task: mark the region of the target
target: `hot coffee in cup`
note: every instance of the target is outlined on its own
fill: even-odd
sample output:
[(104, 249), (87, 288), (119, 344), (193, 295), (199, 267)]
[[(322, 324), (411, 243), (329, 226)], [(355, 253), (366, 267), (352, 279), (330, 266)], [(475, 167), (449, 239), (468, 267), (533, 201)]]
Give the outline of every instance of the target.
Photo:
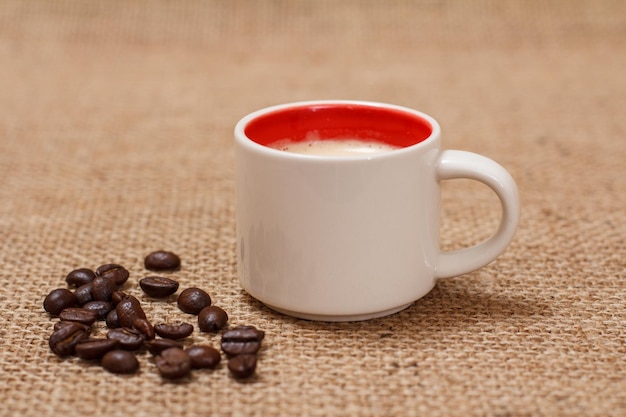
[(399, 148), (386, 143), (370, 140), (343, 138), (328, 139), (311, 138), (301, 141), (294, 141), (290, 139), (285, 139), (267, 145), (272, 148), (288, 152), (307, 155), (328, 156), (337, 156), (348, 157), (372, 155), (386, 152)]

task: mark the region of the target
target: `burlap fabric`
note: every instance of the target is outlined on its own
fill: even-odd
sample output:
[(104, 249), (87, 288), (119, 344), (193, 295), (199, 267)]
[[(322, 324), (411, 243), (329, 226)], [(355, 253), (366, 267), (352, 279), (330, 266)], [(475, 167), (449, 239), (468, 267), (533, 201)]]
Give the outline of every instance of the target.
[[(450, 416), (626, 415), (626, 117), (626, 3), (619, 1), (283, 1), (39, 1), (2, 0), (0, 11), (0, 416), (104, 415), (381, 416), (427, 415)], [(474, 273), (440, 282), (430, 294), (404, 311), (390, 317), (360, 323), (328, 324), (291, 319), (266, 309), (239, 289), (236, 272), (232, 127), (242, 115), (262, 107), (283, 102), (328, 98), (367, 99), (409, 106), (432, 114), (442, 124), (445, 147), (479, 152), (505, 165), (519, 183), (523, 216), (515, 241), (497, 261)], [(149, 355), (140, 355), (141, 371), (133, 376), (117, 376), (77, 359), (60, 359), (51, 353), (46, 342), (54, 321), (42, 309), (42, 299), (51, 289), (64, 286), (64, 277), (71, 269), (116, 261), (132, 271), (126, 290), (144, 300), (136, 281), (147, 274), (141, 262), (148, 252), (162, 248), (177, 252), (183, 259), (183, 268), (174, 275), (183, 287), (202, 286), (230, 313), (231, 325), (252, 324), (267, 331), (256, 377), (242, 384), (230, 377), (224, 363), (217, 370), (195, 372), (189, 380), (170, 382), (161, 380)], [(496, 197), (484, 187), (464, 180), (443, 184), (442, 248), (463, 248), (486, 237), (496, 228), (500, 212)], [(145, 303), (148, 315), (155, 321), (192, 320), (169, 302)], [(188, 342), (218, 344), (219, 337), (195, 331)]]

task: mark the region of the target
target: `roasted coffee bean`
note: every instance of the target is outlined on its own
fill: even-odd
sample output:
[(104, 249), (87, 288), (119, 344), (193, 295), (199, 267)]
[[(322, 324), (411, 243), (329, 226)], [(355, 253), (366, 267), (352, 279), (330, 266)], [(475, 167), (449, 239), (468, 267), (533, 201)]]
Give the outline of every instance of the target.
[(117, 286), (113, 280), (106, 277), (100, 276), (96, 276), (91, 284), (91, 292), (94, 300), (99, 301), (112, 301), (112, 294), (117, 290)]
[(193, 369), (198, 369), (207, 368), (212, 369), (216, 368), (219, 364), (221, 360), (221, 356), (219, 351), (211, 346), (201, 345), (195, 345), (190, 347), (185, 350), (189, 356), (191, 360), (191, 364)]
[(216, 333), (226, 326), (228, 320), (228, 316), (226, 312), (221, 308), (217, 306), (208, 306), (203, 308), (198, 315), (198, 326), (202, 332), (211, 332)]
[(113, 329), (121, 327), (118, 318), (116, 309), (113, 309), (107, 314), (105, 322), (107, 327), (111, 329)]
[(241, 326), (225, 331), (222, 336), (221, 343), (222, 350), (229, 356), (234, 356), (244, 354), (254, 354), (260, 349), (262, 341), (265, 335), (263, 331), (257, 329), (253, 326)]
[(176, 340), (184, 338), (192, 334), (194, 329), (192, 325), (188, 323), (182, 322), (178, 322), (174, 324), (166, 324), (162, 323), (155, 325), (154, 329), (159, 336), (170, 339)]
[(59, 321), (55, 323), (53, 327), (53, 331), (55, 332), (66, 326), (70, 324), (72, 322), (63, 321)]
[(161, 375), (166, 378), (172, 379), (181, 378), (189, 375), (191, 368), (191, 360), (188, 354), (183, 349), (174, 347), (162, 351), (161, 354), (155, 357), (155, 363)]
[(145, 319), (146, 315), (138, 299), (130, 295), (126, 295), (122, 300), (118, 302), (116, 306), (116, 310), (119, 322), (122, 327), (127, 327), (131, 328), (135, 319), (140, 318)]
[(77, 305), (77, 301), (76, 297), (70, 290), (63, 288), (59, 288), (54, 290), (53, 290), (46, 296), (44, 300), (43, 305), (44, 310), (51, 314), (53, 316), (57, 316), (65, 309), (69, 307), (73, 307)]
[(53, 327), (53, 331), (57, 331), (65, 327), (71, 326), (75, 326), (77, 324), (81, 324), (83, 327), (84, 331), (89, 332), (91, 332), (91, 326), (85, 325), (81, 323), (68, 321), (57, 321)]
[(77, 343), (75, 349), (76, 356), (82, 359), (88, 360), (99, 359), (106, 353), (117, 348), (119, 342), (114, 339), (93, 338), (93, 339), (88, 338)]
[(158, 355), (165, 350), (173, 347), (182, 348), (182, 344), (176, 341), (171, 339), (162, 338), (160, 339), (155, 339), (147, 341), (145, 344), (149, 352), (153, 355)]
[(171, 271), (176, 270), (180, 267), (181, 261), (178, 255), (168, 251), (159, 250), (151, 253), (145, 257), (144, 261), (144, 265), (146, 269), (156, 271)]
[(70, 272), (66, 277), (66, 281), (69, 286), (79, 287), (92, 281), (95, 277), (95, 273), (91, 269), (85, 268), (80, 268)]
[(136, 350), (140, 349), (143, 345), (145, 339), (143, 335), (136, 330), (132, 328), (116, 328), (108, 331), (106, 337), (109, 339), (116, 339), (119, 343), (119, 348), (126, 350)]
[(74, 292), (78, 305), (81, 306), (85, 305), (85, 304), (94, 300), (91, 289), (92, 289), (92, 282), (79, 286)]
[(64, 356), (73, 355), (75, 352), (75, 347), (78, 342), (89, 337), (89, 330), (86, 330), (86, 326), (80, 323), (68, 321), (68, 324), (62, 326), (57, 330), (52, 333), (49, 339), (49, 347), (57, 356)]
[(153, 326), (147, 319), (143, 318), (136, 318), (133, 322), (133, 328), (139, 332), (143, 336), (145, 340), (151, 340), (155, 338), (155, 330)]
[(164, 298), (169, 296), (173, 294), (177, 291), (179, 287), (179, 283), (172, 279), (164, 277), (154, 276), (149, 276), (142, 279), (138, 282), (143, 291), (149, 296), (155, 298)]
[[(138, 350), (144, 347), (154, 356), (154, 362), (163, 378), (183, 378), (189, 375), (192, 369), (217, 368), (221, 361), (221, 352), (209, 345), (194, 345), (185, 349), (177, 340), (193, 335), (194, 326), (190, 323), (178, 322), (172, 324), (160, 323), (155, 327), (149, 322), (138, 298), (118, 290), (128, 279), (129, 271), (117, 264), (105, 264), (92, 271), (87, 268), (74, 269), (65, 278), (69, 286), (77, 287), (74, 292), (61, 288), (51, 291), (44, 301), (44, 309), (54, 316), (59, 316), (60, 321), (56, 323), (48, 341), (51, 351), (59, 356), (76, 355), (81, 359), (90, 360), (100, 359), (103, 367), (112, 373), (133, 373), (139, 369), (139, 362), (131, 350)], [(234, 378), (248, 378), (256, 373), (257, 357), (265, 333), (252, 326), (240, 326), (223, 332), (220, 347), (229, 358), (228, 367)], [(194, 286), (184, 290), (177, 298), (177, 305), (182, 312), (198, 315), (198, 326), (202, 332), (218, 332), (228, 324), (228, 314), (221, 308), (213, 305), (208, 292)], [(170, 278), (155, 276), (148, 276), (138, 281), (146, 296), (153, 298), (164, 298), (177, 293), (179, 286), (178, 282)], [(170, 252), (157, 250), (145, 258), (146, 268), (154, 270), (174, 270), (180, 268), (180, 257)], [(96, 319), (105, 320), (109, 330), (104, 338), (90, 338), (91, 326)]]
[(139, 363), (134, 354), (125, 350), (115, 349), (106, 353), (102, 358), (101, 364), (103, 368), (110, 372), (120, 374), (128, 374), (136, 372), (139, 368)]
[(228, 361), (228, 368), (231, 372), (234, 377), (240, 379), (247, 378), (253, 375), (255, 372), (257, 364), (257, 356), (254, 354), (242, 354), (230, 358)]
[(203, 290), (199, 288), (193, 287), (184, 290), (179, 296), (177, 302), (179, 309), (186, 313), (191, 314), (197, 315), (205, 307), (211, 305), (211, 299), (209, 295)]
[(104, 277), (110, 279), (114, 282), (116, 286), (121, 286), (128, 280), (129, 276), (129, 271), (121, 265), (112, 263), (113, 264), (106, 264), (102, 265), (96, 269), (96, 275)]
[(95, 322), (97, 318), (97, 314), (93, 311), (82, 308), (74, 307), (64, 309), (59, 315), (59, 318), (63, 321), (71, 321), (81, 323), (90, 326)]
[(117, 304), (121, 301), (126, 298), (131, 297), (130, 295), (124, 292), (120, 291), (114, 291), (111, 297), (111, 301), (113, 305), (113, 306), (117, 306)]
[(113, 304), (107, 301), (92, 301), (84, 304), (81, 308), (92, 311), (97, 314), (97, 320), (105, 320), (108, 314), (113, 310)]

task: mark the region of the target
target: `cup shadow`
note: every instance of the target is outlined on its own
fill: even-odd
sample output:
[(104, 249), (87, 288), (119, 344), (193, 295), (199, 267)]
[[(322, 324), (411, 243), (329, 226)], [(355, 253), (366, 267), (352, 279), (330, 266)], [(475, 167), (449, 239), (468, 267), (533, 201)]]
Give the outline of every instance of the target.
[(330, 331), (334, 330), (368, 332), (383, 334), (411, 329), (416, 333), (441, 332), (459, 330), (470, 330), (478, 325), (483, 326), (498, 326), (506, 323), (514, 326), (518, 323), (533, 317), (545, 317), (552, 314), (549, 304), (529, 293), (517, 294), (510, 291), (501, 291), (487, 290), (475, 285), (469, 285), (465, 278), (451, 278), (439, 282), (431, 292), (405, 309), (389, 316), (359, 322), (318, 322), (295, 318), (276, 312), (242, 291), (250, 305), (272, 321), (280, 321), (282, 325), (309, 331)]

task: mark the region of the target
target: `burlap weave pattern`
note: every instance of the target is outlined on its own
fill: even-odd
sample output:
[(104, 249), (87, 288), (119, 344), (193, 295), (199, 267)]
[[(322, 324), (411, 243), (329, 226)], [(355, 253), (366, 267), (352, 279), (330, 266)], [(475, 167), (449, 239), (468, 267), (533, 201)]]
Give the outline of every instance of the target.
[[(425, 415), (450, 416), (626, 415), (626, 117), (626, 5), (620, 1), (342, 1), (153, 1), (5, 0), (0, 7), (0, 416), (102, 415), (383, 416)], [(302, 321), (275, 314), (242, 292), (236, 280), (232, 127), (242, 115), (262, 107), (285, 102), (326, 98), (366, 99), (405, 105), (431, 114), (441, 122), (445, 147), (479, 152), (503, 164), (519, 183), (523, 217), (514, 242), (498, 260), (473, 274), (441, 281), (428, 296), (396, 315), (366, 322), (335, 324)], [(141, 261), (148, 252), (162, 248), (177, 252), (184, 262), (176, 276), (182, 287), (201, 285), (230, 313), (231, 325), (252, 324), (267, 331), (256, 377), (242, 384), (229, 376), (224, 362), (218, 370), (196, 372), (188, 382), (162, 381), (148, 355), (140, 355), (141, 372), (134, 376), (117, 376), (77, 359), (58, 359), (46, 345), (54, 321), (42, 310), (42, 300), (51, 289), (64, 286), (64, 274), (75, 268), (118, 262), (132, 271), (127, 291), (145, 300), (136, 281), (147, 274)], [(493, 193), (468, 180), (444, 183), (442, 248), (461, 248), (486, 238), (498, 224), (499, 206)], [(145, 303), (147, 314), (156, 321), (192, 320), (169, 302)], [(195, 331), (190, 341), (218, 345), (219, 337)]]

